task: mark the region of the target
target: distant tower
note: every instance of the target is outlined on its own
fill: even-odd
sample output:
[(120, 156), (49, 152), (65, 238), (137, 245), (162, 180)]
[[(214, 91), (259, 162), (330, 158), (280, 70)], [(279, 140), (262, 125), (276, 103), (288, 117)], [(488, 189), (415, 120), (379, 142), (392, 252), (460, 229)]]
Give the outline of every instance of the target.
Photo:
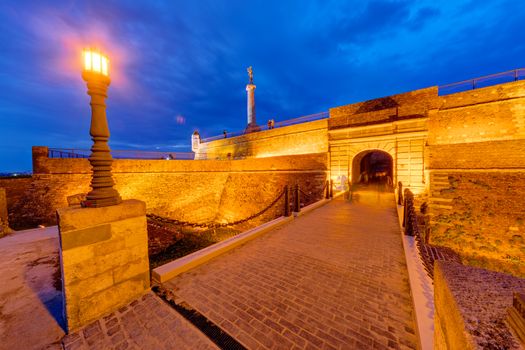
[(248, 124), (245, 130), (246, 133), (254, 132), (256, 131), (260, 131), (260, 127), (256, 124), (255, 102), (255, 98), (254, 93), (256, 87), (253, 83), (253, 70), (251, 66), (247, 68), (249, 78), (249, 82), (246, 86), (247, 96), (247, 120)]
[(191, 141), (192, 147), (192, 151), (195, 153), (197, 153), (199, 148), (200, 142), (200, 135), (198, 131), (194, 131), (194, 132), (192, 135)]

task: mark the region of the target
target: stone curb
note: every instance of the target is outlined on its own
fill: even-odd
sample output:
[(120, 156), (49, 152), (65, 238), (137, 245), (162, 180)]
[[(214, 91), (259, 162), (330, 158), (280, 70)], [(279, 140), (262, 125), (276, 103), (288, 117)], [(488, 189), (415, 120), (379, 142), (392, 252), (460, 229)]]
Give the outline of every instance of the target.
[[(295, 217), (301, 216), (309, 212), (326, 204), (332, 200), (329, 199), (323, 199), (301, 209), (301, 212), (295, 213), (289, 217), (283, 216), (263, 224), (226, 240), (222, 241), (183, 257), (160, 266), (152, 270), (152, 282), (163, 283), (173, 278), (178, 275), (202, 264), (247, 242), (269, 231), (286, 223), (293, 221)], [(334, 194), (334, 199), (342, 195), (344, 192)]]
[(399, 222), (409, 279), (412, 301), (414, 306), (416, 326), (418, 334), (421, 350), (433, 350), (434, 324), (434, 289), (432, 281), (425, 271), (422, 263), (419, 257), (416, 244), (414, 237), (404, 235), (402, 226), (403, 214), (403, 206), (397, 205), (397, 196), (396, 199), (396, 206)]
[[(24, 230), (16, 231), (12, 231), (12, 233), (6, 235), (1, 238), (3, 242), (10, 244), (26, 243), (31, 242), (36, 242), (45, 240), (54, 239), (58, 238), (58, 225), (41, 228), (36, 228)], [(29, 233), (34, 233), (31, 235), (26, 235)]]

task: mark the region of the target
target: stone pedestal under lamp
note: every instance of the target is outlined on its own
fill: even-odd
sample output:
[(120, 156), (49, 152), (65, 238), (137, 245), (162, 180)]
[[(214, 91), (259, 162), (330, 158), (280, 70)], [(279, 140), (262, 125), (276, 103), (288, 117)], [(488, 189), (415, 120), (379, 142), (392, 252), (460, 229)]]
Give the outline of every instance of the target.
[(256, 124), (255, 101), (255, 97), (254, 92), (257, 86), (253, 82), (253, 70), (251, 66), (247, 68), (247, 70), (249, 77), (249, 82), (246, 86), (247, 96), (247, 126), (245, 130), (246, 133), (254, 132), (256, 131), (260, 131), (260, 127)]

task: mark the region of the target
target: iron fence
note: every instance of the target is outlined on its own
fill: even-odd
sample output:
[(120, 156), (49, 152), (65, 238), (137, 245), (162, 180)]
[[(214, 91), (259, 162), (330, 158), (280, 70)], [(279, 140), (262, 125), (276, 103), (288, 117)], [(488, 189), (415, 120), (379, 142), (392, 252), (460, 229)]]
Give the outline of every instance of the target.
[[(318, 120), (325, 119), (329, 117), (329, 112), (323, 112), (304, 116), (287, 120), (276, 122), (272, 126), (266, 125), (260, 125), (259, 130), (261, 131), (298, 124)], [(204, 143), (226, 138), (241, 136), (245, 134), (245, 130), (241, 131), (229, 132), (226, 131), (221, 135), (214, 136), (202, 139), (200, 141)]]
[[(414, 202), (414, 196), (410, 189), (406, 188), (405, 187), (403, 195), (404, 202), (403, 219), (403, 224), (404, 230), (406, 235), (413, 236), (420, 236), (419, 231), (416, 208)], [(398, 186), (400, 185), (402, 186), (401, 182), (399, 182)]]
[[(300, 189), (299, 184), (294, 184), (293, 191), (289, 190), (293, 187), (287, 184), (276, 196), (273, 200), (262, 209), (255, 213), (245, 218), (229, 222), (216, 222), (212, 221), (202, 222), (194, 222), (165, 217), (152, 213), (146, 215), (149, 221), (158, 225), (167, 224), (182, 226), (205, 228), (217, 228), (234, 226), (248, 222), (263, 215), (270, 209), (276, 205), (284, 196), (284, 211), (283, 215), (287, 217), (291, 215), (291, 209), (296, 213), (300, 212), (302, 207), (316, 202), (321, 200), (333, 198), (333, 193), (330, 187), (334, 188), (332, 180), (327, 180), (320, 192), (315, 192), (311, 191), (307, 193)], [(303, 195), (305, 200), (302, 203)]]
[[(114, 159), (132, 159), (155, 160), (193, 160), (196, 155), (192, 152), (180, 152), (158, 151), (147, 151), (125, 150), (112, 150), (111, 154)], [(80, 149), (54, 148), (49, 148), (48, 153), (48, 158), (89, 158), (92, 150)]]
[(474, 89), (481, 88), (498, 84), (521, 80), (525, 79), (525, 68), (517, 69), (499, 73), (476, 78), (458, 82), (444, 85), (438, 86), (438, 93), (440, 96)]

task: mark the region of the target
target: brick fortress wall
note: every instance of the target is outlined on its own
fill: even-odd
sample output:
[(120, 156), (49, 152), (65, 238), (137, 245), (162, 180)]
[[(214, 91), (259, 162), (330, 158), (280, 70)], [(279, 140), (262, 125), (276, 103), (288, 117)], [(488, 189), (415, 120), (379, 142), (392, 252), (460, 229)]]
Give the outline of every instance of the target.
[(200, 144), (197, 154), (197, 159), (228, 159), (229, 154), (231, 158), (238, 158), (255, 157), (259, 158), (286, 155), (292, 155), (316, 153), (324, 153), (328, 151), (327, 130), (327, 120), (323, 119), (284, 127), (277, 127), (274, 129), (251, 133), (236, 137), (230, 137)]
[(429, 111), (427, 148), (428, 152), (428, 167), (430, 174), (429, 198), (430, 226), (430, 243), (449, 247), (458, 252), (466, 263), (516, 275), (525, 276), (525, 174), (525, 82), (519, 81), (443, 96), (440, 108)]
[[(439, 97), (437, 87), (428, 88), (330, 109), (330, 118), (325, 120), (330, 159), (330, 174), (335, 181), (344, 176), (353, 179), (352, 160), (371, 150), (382, 150), (392, 155), (394, 166), (394, 181), (400, 181), (419, 195), (418, 203), (425, 201), (429, 204), (430, 243), (450, 247), (459, 253), (466, 263), (521, 275), (525, 274), (525, 236), (523, 200), (525, 196), (524, 180), (525, 172), (525, 82), (519, 81)], [(235, 148), (228, 148), (233, 157), (264, 155), (272, 147), (282, 154), (290, 154), (304, 146), (309, 152), (325, 151), (325, 143), (309, 142), (308, 138), (280, 143), (265, 132), (209, 143), (223, 149), (241, 142), (243, 149), (260, 151), (235, 153)], [(306, 123), (303, 129), (298, 124), (294, 130), (308, 130)]]
[(330, 153), (330, 163), (331, 175), (337, 183), (347, 179), (357, 183), (360, 173), (359, 168), (360, 160), (371, 151), (382, 151), (387, 153), (391, 156), (393, 165), (393, 183), (401, 181), (405, 187), (410, 188), (416, 194), (423, 192), (425, 188), (424, 157), (424, 146), (428, 131), (428, 111), (439, 106), (439, 99), (437, 86), (352, 104), (331, 108), (328, 123), (328, 130)]
[[(245, 218), (259, 211), (272, 201), (282, 190), (285, 184), (293, 185), (298, 182), (305, 193), (320, 194), (327, 176), (327, 154), (306, 155), (237, 160), (114, 160), (113, 171), (116, 187), (123, 199), (138, 199), (146, 202), (147, 212), (191, 222), (229, 222)], [(34, 147), (33, 177), (29, 186), (15, 206), (10, 209), (10, 221), (12, 226), (18, 229), (31, 227), (41, 224), (47, 225), (56, 224), (55, 209), (68, 206), (67, 197), (75, 194), (86, 193), (90, 190), (90, 166), (87, 159), (59, 159), (47, 158), (47, 147)], [(264, 215), (251, 222), (252, 226), (280, 215), (285, 205), (282, 198), (278, 204)]]
[[(158, 161), (115, 160), (114, 170), (117, 187), (124, 198), (137, 198), (145, 201), (149, 211), (189, 221), (232, 220), (253, 214), (264, 203), (270, 202), (285, 183), (299, 182), (309, 192), (320, 191), (326, 176), (349, 175), (352, 179), (352, 160), (370, 150), (383, 150), (393, 156), (395, 181), (401, 181), (420, 195), (417, 202), (428, 201), (429, 243), (454, 248), (467, 263), (525, 276), (525, 213), (522, 205), (525, 192), (525, 80), (442, 96), (435, 87), (330, 109), (330, 118), (201, 144), (198, 157), (213, 159), (246, 158), (242, 160)], [(36, 155), (35, 172), (29, 188), (15, 206), (8, 186), (7, 190), (11, 224), (16, 228), (23, 223), (54, 223), (54, 209), (66, 205), (66, 196), (89, 191), (89, 166), (87, 160), (47, 159), (46, 155)]]
[(12, 177), (0, 178), (0, 188), (5, 188), (6, 200), (6, 205), (9, 219), (9, 223), (10, 227), (18, 227), (17, 224), (13, 225), (13, 214), (16, 208), (21, 205), (21, 200), (31, 184), (33, 178), (24, 176), (25, 177)]

